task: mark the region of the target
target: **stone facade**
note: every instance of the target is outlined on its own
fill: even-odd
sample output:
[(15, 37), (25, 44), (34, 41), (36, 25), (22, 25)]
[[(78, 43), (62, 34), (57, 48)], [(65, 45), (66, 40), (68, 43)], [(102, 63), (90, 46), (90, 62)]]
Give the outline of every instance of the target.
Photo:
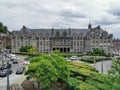
[(30, 29), (24, 26), (23, 27), (20, 31), (15, 31), (11, 38), (11, 44), (12, 52), (19, 52), (19, 50), (21, 47), (22, 46), (26, 46), (31, 45), (37, 48), (38, 51), (42, 53), (48, 53), (57, 49), (58, 50), (60, 50), (60, 52), (69, 53), (83, 53), (91, 51), (95, 48), (104, 49), (106, 53), (111, 53), (113, 48), (112, 37), (114, 36), (111, 34), (107, 34), (109, 33), (105, 31), (99, 26), (98, 26), (94, 28), (93, 29), (90, 23), (88, 26), (88, 29), (70, 29), (72, 28), (66, 29), (34, 29)]

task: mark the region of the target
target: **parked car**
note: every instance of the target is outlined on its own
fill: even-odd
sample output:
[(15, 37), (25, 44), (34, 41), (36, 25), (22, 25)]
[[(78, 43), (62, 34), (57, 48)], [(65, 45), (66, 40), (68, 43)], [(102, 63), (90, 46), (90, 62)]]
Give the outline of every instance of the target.
[(16, 58), (13, 62), (13, 64), (18, 64), (18, 60)]
[(0, 73), (0, 77), (4, 77), (8, 75), (12, 74), (13, 71), (9, 69), (3, 69), (5, 70), (1, 70)]
[(22, 74), (24, 72), (25, 68), (24, 66), (20, 66), (22, 67), (18, 67), (16, 71), (16, 74)]
[(8, 56), (11, 60), (12, 61), (16, 59), (17, 58), (15, 54), (9, 54)]
[(3, 66), (1, 66), (0, 70), (7, 69), (7, 68), (10, 69), (11, 68), (11, 64), (9, 63), (7, 64), (3, 64)]
[(71, 60), (79, 60), (79, 57), (77, 56), (73, 56), (72, 55)]

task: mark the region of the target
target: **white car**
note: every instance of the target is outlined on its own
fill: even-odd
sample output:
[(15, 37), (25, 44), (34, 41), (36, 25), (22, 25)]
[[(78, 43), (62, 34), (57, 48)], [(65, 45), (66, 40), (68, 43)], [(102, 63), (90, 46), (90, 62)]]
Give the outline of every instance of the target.
[(72, 55), (71, 60), (79, 60), (79, 57), (77, 56), (73, 56)]

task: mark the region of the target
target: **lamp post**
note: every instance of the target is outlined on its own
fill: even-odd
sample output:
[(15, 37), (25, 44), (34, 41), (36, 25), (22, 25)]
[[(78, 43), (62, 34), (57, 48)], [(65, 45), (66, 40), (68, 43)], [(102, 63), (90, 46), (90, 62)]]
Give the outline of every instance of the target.
[[(10, 90), (9, 77), (8, 66), (7, 69), (7, 90)], [(7, 60), (6, 59), (7, 56), (5, 52), (4, 57), (5, 55), (5, 59), (7, 62), (7, 66), (9, 64)]]
[[(101, 66), (101, 73), (103, 73), (103, 58), (100, 59), (102, 59)], [(101, 55), (102, 57), (102, 53), (101, 51)]]
[[(9, 80), (9, 76), (8, 67), (7, 69), (7, 90), (10, 90)], [(8, 64), (8, 63), (7, 62), (7, 64)]]
[(103, 73), (103, 60), (102, 58), (101, 67), (101, 73)]
[(3, 51), (1, 51), (2, 61), (2, 67), (3, 65), (3, 58), (4, 60), (3, 55)]

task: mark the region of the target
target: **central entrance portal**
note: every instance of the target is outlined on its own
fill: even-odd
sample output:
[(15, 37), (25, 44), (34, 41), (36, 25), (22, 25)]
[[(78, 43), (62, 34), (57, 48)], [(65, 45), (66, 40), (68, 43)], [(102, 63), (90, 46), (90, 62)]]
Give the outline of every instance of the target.
[(58, 50), (63, 53), (69, 53), (70, 52), (70, 48), (69, 47), (65, 48), (67, 47), (60, 48), (62, 47), (58, 48), (53, 48), (53, 52), (54, 50)]

